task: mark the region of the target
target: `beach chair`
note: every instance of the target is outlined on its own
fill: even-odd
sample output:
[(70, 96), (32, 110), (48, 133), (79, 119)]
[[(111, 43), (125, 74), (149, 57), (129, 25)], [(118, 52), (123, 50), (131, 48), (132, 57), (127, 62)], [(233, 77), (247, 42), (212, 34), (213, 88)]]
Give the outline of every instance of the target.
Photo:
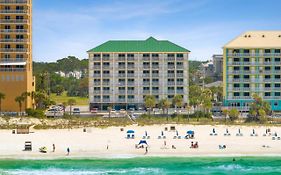
[(146, 139), (146, 136), (143, 136), (142, 139)]
[(166, 136), (163, 136), (163, 139), (166, 139)]
[(159, 136), (158, 135), (158, 139), (161, 139), (163, 137)]
[(177, 139), (177, 136), (174, 136), (173, 139)]
[(277, 137), (277, 140), (281, 140), (281, 138), (279, 137)]
[(214, 136), (217, 136), (219, 134), (215, 133), (214, 132)]
[(181, 136), (178, 136), (178, 139), (181, 139)]
[(150, 136), (147, 136), (147, 139), (150, 139)]
[(32, 151), (32, 142), (31, 141), (27, 141), (25, 142), (24, 151)]
[(213, 133), (210, 133), (210, 136), (213, 136)]
[(275, 140), (275, 137), (272, 137), (272, 140)]

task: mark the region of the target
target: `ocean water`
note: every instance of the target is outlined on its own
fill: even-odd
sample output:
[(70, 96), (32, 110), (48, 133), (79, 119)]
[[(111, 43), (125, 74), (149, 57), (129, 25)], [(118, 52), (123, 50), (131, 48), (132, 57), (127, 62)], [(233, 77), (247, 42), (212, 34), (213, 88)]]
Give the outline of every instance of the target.
[(249, 175), (253, 175), (257, 174), (262, 175), (268, 175), (281, 174), (281, 157), (236, 157), (234, 162), (233, 157), (191, 158), (188, 157), (184, 158), (162, 157), (149, 157), (147, 158), (133, 158), (111, 159), (70, 159), (48, 160), (14, 160), (10, 159), (0, 160), (0, 174), (3, 175), (93, 175), (91, 174), (112, 175), (118, 174), (127, 175), (167, 175), (187, 174), (198, 175)]

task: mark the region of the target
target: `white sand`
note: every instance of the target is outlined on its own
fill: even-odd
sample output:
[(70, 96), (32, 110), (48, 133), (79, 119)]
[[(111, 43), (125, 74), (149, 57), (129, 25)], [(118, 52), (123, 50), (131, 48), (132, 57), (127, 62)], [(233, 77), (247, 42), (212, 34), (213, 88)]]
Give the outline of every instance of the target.
[[(124, 157), (147, 156), (268, 156), (281, 156), (281, 140), (272, 140), (272, 136), (262, 136), (265, 132), (266, 127), (224, 126), (210, 126), (176, 125), (176, 128), (181, 136), (185, 136), (187, 130), (195, 130), (195, 139), (172, 139), (176, 133), (172, 131), (164, 131), (164, 128), (172, 125), (153, 126), (135, 126), (125, 127), (123, 132), (119, 131), (121, 127), (114, 127), (105, 129), (91, 128), (91, 132), (84, 133), (82, 129), (64, 130), (34, 130), (34, 133), (23, 135), (12, 134), (12, 130), (0, 130), (0, 158), (57, 158), (66, 157), (66, 150), (68, 146), (71, 152), (69, 157)], [(149, 145), (148, 154), (144, 155), (145, 149), (135, 149), (135, 144), (138, 144), (145, 132), (146, 130), (151, 137), (147, 142)], [(28, 152), (23, 151), (25, 141), (32, 141), (34, 151)], [(135, 130), (136, 139), (126, 139), (126, 131), (130, 129)], [(156, 138), (160, 135), (162, 130), (166, 136), (167, 149), (162, 149), (164, 144), (164, 139)], [(281, 134), (281, 127), (269, 127), (273, 133)], [(39, 147), (45, 146), (49, 149), (47, 154), (39, 153)], [(190, 149), (191, 141), (199, 143), (199, 149)], [(217, 136), (209, 136), (213, 128), (216, 128)], [(256, 137), (250, 137), (253, 128), (259, 136)], [(238, 128), (241, 128), (241, 132), (245, 135), (237, 138)], [(219, 145), (226, 145), (226, 149), (220, 151), (219, 146)], [(56, 149), (55, 153), (52, 152), (52, 144), (56, 144)], [(224, 136), (227, 127), (231, 136)], [(173, 144), (177, 149), (171, 149)], [(269, 148), (261, 147), (264, 145), (269, 146)], [(108, 150), (105, 148), (109, 146)]]

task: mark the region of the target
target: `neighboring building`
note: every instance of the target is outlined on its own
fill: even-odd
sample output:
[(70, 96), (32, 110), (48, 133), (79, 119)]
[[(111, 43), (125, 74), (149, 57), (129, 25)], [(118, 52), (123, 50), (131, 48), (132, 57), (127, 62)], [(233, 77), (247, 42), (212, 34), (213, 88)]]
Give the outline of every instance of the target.
[(243, 111), (249, 111), (249, 105), (252, 101), (252, 95), (257, 94), (265, 100), (269, 102), (273, 111), (281, 111), (281, 85), (280, 87), (281, 79), (280, 80), (281, 72), (281, 60), (280, 62), (281, 54), (280, 52), (281, 48), (281, 31), (249, 31), (239, 36), (224, 46), (224, 72), (223, 76), (224, 86), (224, 105), (230, 107), (235, 107)]
[(90, 108), (97, 108), (106, 110), (109, 105), (116, 109), (121, 109), (138, 108), (144, 106), (144, 99), (146, 95), (155, 95), (157, 100), (165, 98), (171, 99), (177, 94), (183, 95), (184, 104), (188, 103), (188, 85), (189, 80), (188, 67), (188, 55), (190, 51), (171, 42), (167, 41), (157, 40), (151, 37), (146, 40), (120, 41), (109, 41), (88, 51), (89, 55), (89, 86)]
[[(35, 90), (34, 79), (32, 73), (32, 0), (0, 0), (0, 59), (0, 92), (5, 93), (5, 98), (2, 102), (2, 112), (14, 112), (19, 111), (19, 105), (15, 102), (15, 98), (20, 95), (24, 92), (30, 92)], [(22, 109), (32, 107), (32, 101), (30, 97), (22, 104)]]
[(216, 79), (216, 80), (221, 81), (222, 81), (223, 73), (223, 55), (216, 55), (216, 54), (212, 56), (213, 60), (214, 74), (214, 75)]
[(204, 78), (209, 77), (213, 79), (214, 77), (214, 67), (213, 62), (212, 60), (208, 60), (206, 63), (202, 63), (200, 66), (200, 71), (203, 77)]

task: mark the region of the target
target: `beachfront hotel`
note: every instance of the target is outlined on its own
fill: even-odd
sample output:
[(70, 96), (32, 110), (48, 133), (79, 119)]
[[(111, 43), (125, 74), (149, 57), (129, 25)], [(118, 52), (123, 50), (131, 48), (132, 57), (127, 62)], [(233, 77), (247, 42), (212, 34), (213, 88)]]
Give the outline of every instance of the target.
[[(0, 0), (0, 68), (0, 92), (5, 93), (5, 98), (2, 102), (2, 112), (14, 112), (19, 111), (19, 105), (15, 102), (15, 98), (20, 95), (24, 92), (29, 92), (34, 91), (34, 79), (32, 73), (32, 0)], [(32, 101), (29, 97), (23, 105), (22, 104), (23, 109), (32, 107)]]
[(184, 103), (188, 104), (188, 87), (189, 83), (188, 66), (188, 55), (190, 51), (169, 41), (163, 40), (158, 40), (152, 37), (144, 40), (108, 41), (88, 51), (89, 57), (89, 88), (90, 108), (96, 108), (105, 110), (110, 106), (116, 109), (127, 109), (134, 108), (136, 109), (144, 106), (144, 99), (146, 95), (154, 95), (157, 100), (165, 98), (171, 99), (177, 94), (182, 95)]
[(224, 83), (223, 87), (224, 91), (224, 105), (230, 108), (234, 107), (246, 112), (249, 111), (249, 105), (252, 101), (252, 95), (257, 94), (270, 104), (273, 111), (281, 111), (281, 68), (280, 70), (281, 64), (281, 31), (249, 31), (239, 36), (225, 45), (223, 49), (224, 51), (224, 64), (223, 77)]

